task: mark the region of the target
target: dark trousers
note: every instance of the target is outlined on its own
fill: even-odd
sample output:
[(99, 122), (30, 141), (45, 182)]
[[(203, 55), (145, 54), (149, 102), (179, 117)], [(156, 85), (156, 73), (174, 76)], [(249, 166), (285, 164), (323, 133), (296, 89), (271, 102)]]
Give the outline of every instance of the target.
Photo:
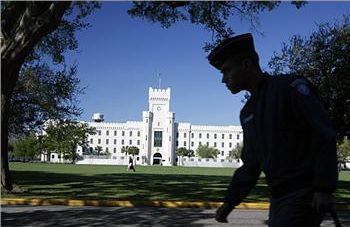
[(322, 221), (324, 215), (319, 213), (313, 209), (311, 204), (312, 202), (313, 193), (311, 189), (303, 189), (288, 194), (278, 198), (271, 198), (270, 201), (269, 224), (270, 227), (297, 227), (301, 226), (310, 227), (318, 227)]

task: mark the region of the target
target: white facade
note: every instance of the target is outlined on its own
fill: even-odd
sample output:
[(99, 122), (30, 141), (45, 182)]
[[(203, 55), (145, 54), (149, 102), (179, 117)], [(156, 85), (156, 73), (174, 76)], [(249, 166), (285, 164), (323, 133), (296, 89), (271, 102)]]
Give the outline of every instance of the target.
[[(200, 144), (216, 148), (221, 152), (216, 159), (221, 161), (226, 160), (230, 150), (236, 147), (237, 143), (242, 143), (243, 137), (241, 126), (217, 126), (195, 125), (188, 123), (175, 123), (175, 113), (170, 111), (170, 104), (171, 92), (170, 88), (164, 89), (157, 89), (149, 88), (149, 110), (142, 113), (142, 121), (128, 121), (124, 123), (103, 122), (103, 115), (99, 113), (93, 116), (96, 121), (92, 122), (87, 122), (90, 126), (95, 127), (98, 132), (94, 135), (89, 135), (88, 142), (90, 151), (94, 150), (97, 146), (101, 146), (104, 153), (108, 152), (110, 155), (109, 160), (100, 160), (101, 164), (105, 163), (126, 164), (129, 159), (121, 152), (122, 146), (137, 146), (140, 150), (139, 155), (135, 157), (136, 164), (147, 165), (158, 165), (171, 166), (177, 164), (176, 151), (177, 147), (184, 147), (188, 149), (196, 150)], [(77, 162), (83, 164), (93, 163), (84, 155), (84, 160)], [(57, 154), (51, 154), (51, 161), (59, 160)], [(78, 154), (83, 156), (82, 147), (78, 147)]]

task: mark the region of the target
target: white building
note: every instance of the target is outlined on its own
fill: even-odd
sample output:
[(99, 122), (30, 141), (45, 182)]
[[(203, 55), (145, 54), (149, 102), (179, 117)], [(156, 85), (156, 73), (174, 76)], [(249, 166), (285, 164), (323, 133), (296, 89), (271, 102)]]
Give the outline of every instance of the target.
[[(217, 126), (195, 125), (188, 123), (175, 122), (175, 113), (170, 111), (170, 104), (171, 92), (170, 88), (164, 89), (157, 89), (149, 88), (149, 110), (142, 113), (142, 121), (128, 121), (125, 123), (104, 122), (103, 115), (98, 113), (93, 116), (93, 122), (88, 122), (89, 126), (95, 127), (98, 132), (94, 135), (90, 135), (88, 139), (90, 152), (101, 145), (103, 152), (111, 153), (107, 160), (102, 161), (106, 164), (124, 164), (128, 162), (128, 158), (121, 152), (122, 146), (137, 146), (140, 150), (139, 155), (135, 157), (136, 164), (147, 165), (158, 165), (171, 166), (177, 164), (176, 149), (179, 147), (184, 147), (188, 149), (196, 150), (200, 144), (216, 148), (220, 151), (217, 158), (222, 162), (226, 161), (230, 150), (236, 147), (237, 144), (242, 143), (243, 135), (242, 130), (240, 126)], [(77, 152), (85, 158), (79, 163), (89, 163), (87, 156), (84, 156), (80, 146)], [(54, 162), (59, 160), (58, 154), (51, 153), (50, 160)]]

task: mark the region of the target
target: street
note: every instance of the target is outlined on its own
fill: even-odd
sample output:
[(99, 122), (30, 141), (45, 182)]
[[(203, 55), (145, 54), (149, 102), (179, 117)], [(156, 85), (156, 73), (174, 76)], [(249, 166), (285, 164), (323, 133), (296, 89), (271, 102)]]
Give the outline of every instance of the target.
[[(217, 223), (214, 219), (215, 209), (187, 208), (169, 208), (147, 207), (125, 208), (127, 207), (83, 207), (61, 206), (1, 206), (1, 226), (31, 226), (35, 227), (52, 226), (145, 226), (193, 226), (197, 227), (220, 226), (251, 226), (255, 227), (262, 226), (267, 226), (264, 224), (268, 214), (268, 210), (237, 209), (232, 212), (229, 217), (229, 223)], [(343, 226), (350, 226), (350, 212), (344, 211), (339, 213)], [(334, 226), (333, 221), (328, 217), (323, 221), (322, 226)]]

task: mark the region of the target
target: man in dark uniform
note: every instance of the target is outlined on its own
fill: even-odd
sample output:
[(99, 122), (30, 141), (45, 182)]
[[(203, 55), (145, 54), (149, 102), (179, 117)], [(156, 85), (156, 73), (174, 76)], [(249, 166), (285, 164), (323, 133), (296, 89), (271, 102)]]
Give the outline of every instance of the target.
[(231, 92), (235, 94), (243, 90), (249, 91), (251, 96), (241, 111), (240, 119), (244, 135), (242, 157), (243, 165), (234, 173), (222, 206), (216, 211), (216, 220), (220, 222), (227, 222), (227, 216), (248, 194), (255, 185), (260, 175), (261, 171), (264, 172), (271, 196), (270, 203), (269, 226), (319, 226), (322, 220), (324, 212), (334, 207), (334, 198), (332, 194), (336, 188), (337, 179), (336, 134), (327, 115), (320, 102), (312, 85), (305, 78), (298, 76), (271, 76), (262, 72), (259, 63), (259, 57), (255, 51), (252, 34), (248, 33), (227, 39), (217, 46), (208, 56), (209, 62), (223, 74), (222, 81)]

